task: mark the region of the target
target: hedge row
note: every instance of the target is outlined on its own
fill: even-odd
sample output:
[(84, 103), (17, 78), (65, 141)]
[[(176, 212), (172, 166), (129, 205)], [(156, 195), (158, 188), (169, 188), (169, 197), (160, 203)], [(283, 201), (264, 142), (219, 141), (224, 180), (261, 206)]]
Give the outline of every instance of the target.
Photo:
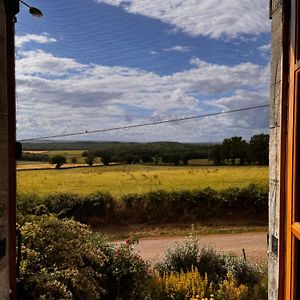
[(18, 208), (20, 213), (24, 215), (30, 214), (39, 215), (47, 213), (55, 213), (62, 217), (73, 217), (77, 220), (87, 222), (92, 218), (96, 217), (100, 221), (114, 223), (151, 223), (206, 220), (212, 218), (226, 218), (236, 216), (266, 218), (268, 209), (268, 191), (266, 187), (251, 184), (247, 187), (241, 188), (230, 188), (219, 191), (209, 188), (203, 190), (174, 192), (158, 191), (141, 194), (130, 194), (126, 195), (119, 200), (115, 199), (108, 193), (96, 193), (85, 196), (81, 196), (74, 194), (55, 194), (42, 197), (28, 194), (18, 195)]

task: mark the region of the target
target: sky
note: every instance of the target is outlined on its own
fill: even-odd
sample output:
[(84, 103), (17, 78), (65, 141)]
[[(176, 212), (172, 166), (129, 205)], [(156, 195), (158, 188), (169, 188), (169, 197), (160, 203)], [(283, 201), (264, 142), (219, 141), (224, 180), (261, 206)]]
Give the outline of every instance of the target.
[[(28, 4), (39, 8), (44, 14), (42, 18), (33, 18), (22, 3), (17, 17), (15, 42), (16, 48), (17, 120), (17, 140), (26, 139), (139, 124), (232, 110), (269, 103), (269, 89), (271, 42), (270, 23), (268, 16), (269, 0), (166, 0), (162, 1), (148, 0), (107, 0), (57, 1), (27, 0)], [(74, 136), (69, 140), (103, 140), (148, 142), (155, 141), (202, 142), (218, 142), (235, 135), (248, 139), (255, 134), (268, 133), (269, 119), (269, 108), (258, 109), (191, 120), (130, 129)]]

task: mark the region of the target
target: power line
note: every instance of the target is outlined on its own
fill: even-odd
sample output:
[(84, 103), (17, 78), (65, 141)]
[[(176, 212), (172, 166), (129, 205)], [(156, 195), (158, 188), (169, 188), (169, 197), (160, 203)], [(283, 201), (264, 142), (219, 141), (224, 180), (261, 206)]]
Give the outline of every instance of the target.
[(188, 120), (197, 119), (214, 116), (227, 114), (232, 113), (245, 111), (269, 107), (269, 104), (264, 104), (266, 105), (261, 105), (242, 108), (231, 110), (205, 114), (179, 118), (159, 121), (150, 122), (132, 125), (108, 128), (104, 129), (100, 129), (88, 131), (88, 130), (77, 132), (62, 134), (48, 136), (44, 136), (18, 140), (21, 142), (41, 140), (53, 138), (57, 138), (74, 136), (105, 132), (121, 130), (142, 127), (151, 126), (161, 124), (176, 122), (184, 121)]

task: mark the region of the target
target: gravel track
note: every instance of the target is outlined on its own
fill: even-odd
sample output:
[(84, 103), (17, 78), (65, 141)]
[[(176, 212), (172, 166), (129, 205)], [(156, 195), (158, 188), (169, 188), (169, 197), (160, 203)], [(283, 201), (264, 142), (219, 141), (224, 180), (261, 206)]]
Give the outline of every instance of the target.
[[(223, 253), (232, 253), (240, 257), (244, 256), (242, 250), (244, 248), (247, 260), (259, 263), (267, 260), (267, 233), (263, 232), (254, 232), (252, 233), (226, 234), (208, 235), (197, 236), (200, 247), (212, 246), (216, 250)], [(156, 261), (164, 255), (164, 251), (169, 247), (179, 242), (186, 240), (188, 238), (176, 237), (169, 238), (155, 238), (141, 239), (138, 244), (134, 245), (134, 249), (143, 259), (152, 263)]]

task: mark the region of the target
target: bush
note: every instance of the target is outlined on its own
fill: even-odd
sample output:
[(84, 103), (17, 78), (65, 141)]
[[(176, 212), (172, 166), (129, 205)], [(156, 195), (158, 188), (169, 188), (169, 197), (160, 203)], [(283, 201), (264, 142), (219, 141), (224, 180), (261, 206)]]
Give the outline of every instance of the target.
[(104, 222), (111, 221), (114, 216), (115, 212), (116, 202), (112, 196), (108, 193), (103, 193), (97, 192), (81, 198), (69, 211), (69, 215), (75, 217), (78, 221), (89, 222), (90, 218), (95, 217), (100, 218)]
[(253, 299), (248, 287), (243, 284), (239, 284), (232, 274), (228, 273), (224, 280), (215, 286), (210, 283), (207, 276), (201, 276), (197, 269), (193, 267), (190, 271), (177, 273), (171, 272), (170, 274), (156, 275), (156, 283), (162, 287), (163, 295), (160, 299), (173, 299), (182, 300), (189, 299), (194, 300), (198, 299), (222, 300), (240, 300)]
[(103, 267), (106, 260), (105, 255), (90, 241), (91, 233), (86, 226), (72, 220), (59, 220), (54, 215), (37, 217), (31, 222), (27, 222), (21, 227), (22, 243), (22, 259), (20, 268), (21, 276), (22, 295), (24, 299), (76, 299), (84, 300), (97, 299), (106, 292), (101, 285), (101, 281), (102, 275), (100, 271)]
[(116, 246), (109, 244), (100, 244), (100, 250), (106, 255), (107, 259), (106, 263), (102, 268), (103, 277), (102, 278), (103, 286), (107, 292), (107, 294), (103, 296), (103, 299), (121, 299), (126, 300), (145, 299), (145, 295), (147, 294), (147, 288), (151, 280), (149, 269), (149, 265), (133, 252), (132, 243), (128, 240), (126, 243)]
[(246, 284), (252, 287), (260, 282), (262, 278), (262, 272), (259, 267), (244, 260), (231, 255), (221, 254), (210, 248), (204, 248), (200, 250), (197, 240), (192, 237), (188, 240), (177, 244), (173, 247), (169, 248), (165, 251), (165, 257), (155, 265), (155, 269), (161, 274), (175, 272), (177, 273), (190, 271), (193, 267), (197, 267), (199, 273), (203, 276), (207, 275), (209, 280), (217, 284), (224, 280), (229, 272), (232, 274), (239, 284)]
[(173, 247), (168, 248), (165, 252), (164, 258), (160, 261), (156, 263), (155, 268), (160, 274), (162, 274), (174, 272), (178, 273), (182, 271), (185, 272), (190, 271), (193, 266), (196, 267), (199, 265), (199, 253), (200, 251), (199, 246), (196, 240), (191, 238), (184, 242), (178, 243)]
[(214, 293), (212, 284), (209, 283), (207, 276), (202, 277), (196, 268), (192, 268), (190, 271), (177, 273), (171, 272), (170, 274), (156, 275), (156, 280), (158, 285), (162, 286), (162, 290), (164, 291), (166, 299), (176, 299), (180, 300), (191, 299), (208, 299), (208, 297), (214, 299), (211, 297)]
[(247, 220), (252, 221), (254, 216), (256, 220), (265, 220), (267, 223), (268, 199), (268, 193), (267, 189), (260, 186), (250, 185), (248, 187), (242, 188), (230, 188), (225, 190), (217, 191), (210, 188), (196, 191), (182, 191), (176, 192), (158, 191), (141, 194), (129, 194), (124, 196), (119, 200), (114, 198), (108, 193), (96, 193), (84, 196), (69, 193), (49, 195), (44, 197), (39, 197), (35, 195), (18, 195), (18, 206), (21, 212), (25, 214), (31, 214), (54, 213), (58, 214), (62, 217), (75, 217), (78, 221), (89, 222), (91, 218), (97, 217), (104, 222), (114, 222), (118, 224), (121, 222), (142, 223), (180, 222), (187, 221), (192, 222), (217, 218), (221, 220), (230, 216), (232, 219), (242, 217)]
[(32, 217), (30, 222), (26, 222), (20, 227), (22, 238), (22, 259), (20, 268), (21, 278), (21, 289), (20, 293), (24, 299), (47, 299), (51, 300), (62, 299), (82, 300), (103, 299), (121, 299), (126, 300), (145, 299), (147, 292), (148, 285), (152, 282), (147, 263), (134, 253), (131, 242), (117, 246), (107, 243), (100, 237), (95, 237), (87, 226), (73, 220), (65, 219), (61, 220), (52, 214), (38, 217)]

